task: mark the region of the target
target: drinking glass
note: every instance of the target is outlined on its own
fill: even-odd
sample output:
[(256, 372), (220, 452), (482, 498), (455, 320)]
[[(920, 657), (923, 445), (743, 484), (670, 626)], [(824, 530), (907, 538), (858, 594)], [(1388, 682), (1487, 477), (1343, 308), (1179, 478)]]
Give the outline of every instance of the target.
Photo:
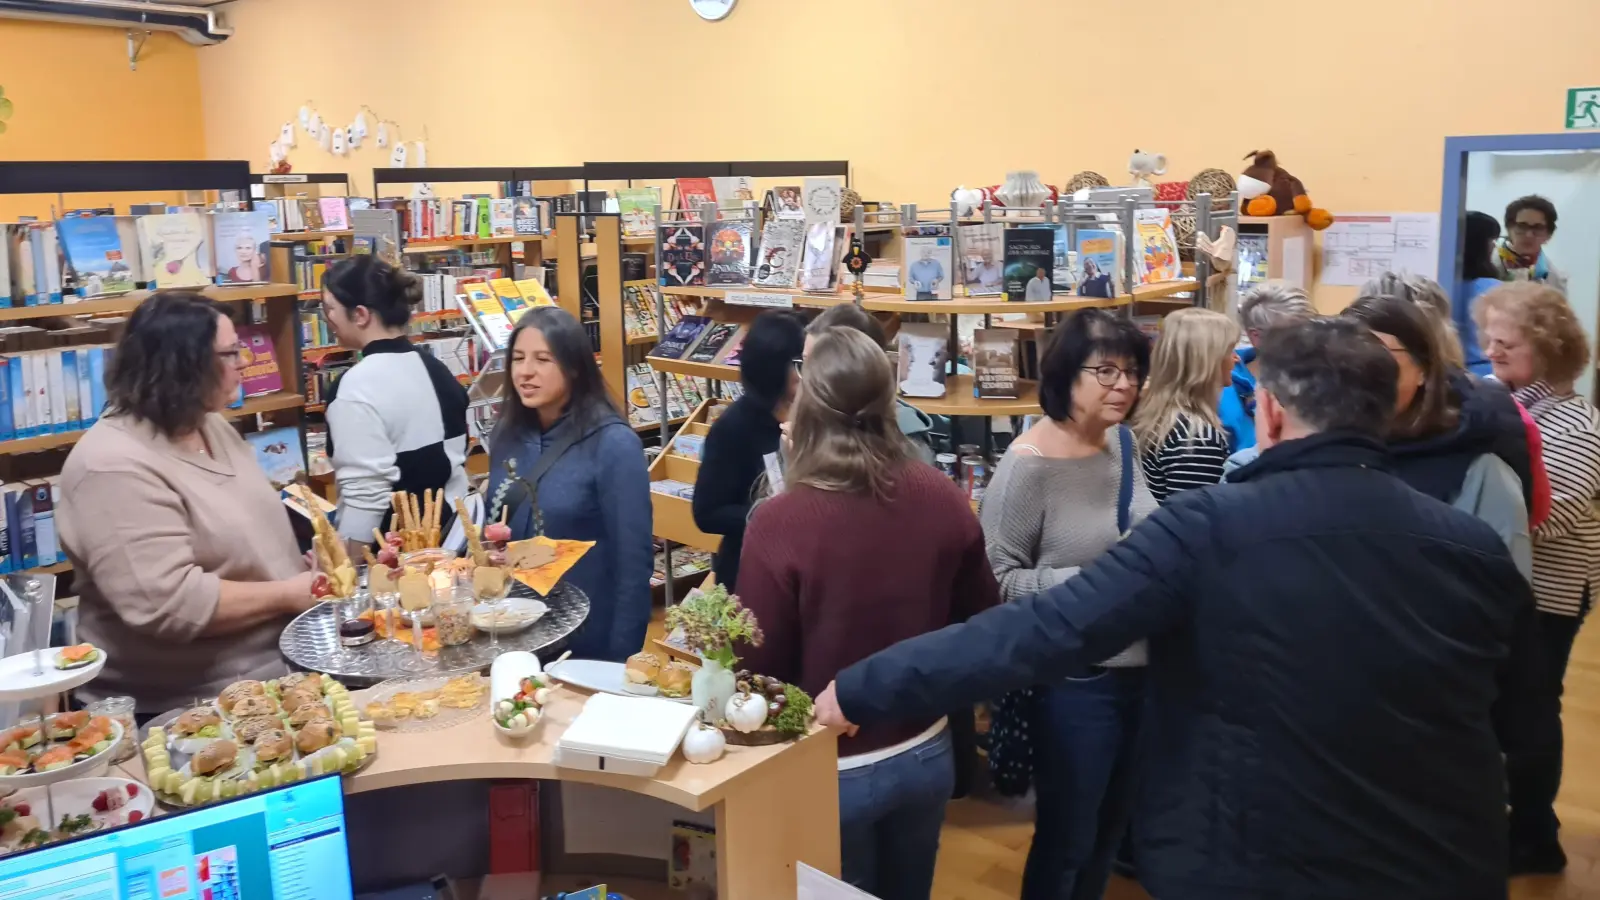
[(368, 648), (368, 652), (384, 657), (391, 657), (404, 652), (408, 649), (405, 643), (396, 638), (398, 594), (395, 582), (386, 580), (369, 586), (372, 601), (374, 626), (380, 630), (380, 639)]

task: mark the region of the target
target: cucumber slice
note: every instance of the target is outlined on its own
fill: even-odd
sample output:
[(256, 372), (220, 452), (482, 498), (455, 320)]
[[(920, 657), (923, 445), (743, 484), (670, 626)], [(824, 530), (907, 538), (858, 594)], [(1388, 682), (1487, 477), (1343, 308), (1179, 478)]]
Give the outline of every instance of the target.
[(230, 799), (238, 795), (238, 782), (230, 778), (219, 783), (221, 799)]
[(147, 783), (154, 785), (160, 785), (164, 783), (167, 775), (171, 773), (170, 767), (158, 767), (148, 769), (146, 776)]
[(200, 779), (193, 778), (182, 785), (179, 795), (182, 801), (186, 804), (193, 804), (197, 802), (197, 797), (198, 791), (202, 783)]

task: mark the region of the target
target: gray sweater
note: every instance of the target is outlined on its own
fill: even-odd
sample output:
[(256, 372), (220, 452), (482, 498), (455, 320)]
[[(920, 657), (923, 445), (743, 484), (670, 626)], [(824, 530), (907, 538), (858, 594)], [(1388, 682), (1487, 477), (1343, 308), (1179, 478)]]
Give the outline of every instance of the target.
[[(1002, 600), (1008, 601), (1053, 587), (1071, 577), (1120, 539), (1117, 529), (1117, 501), (1122, 469), (1120, 445), (1112, 434), (1104, 454), (1078, 459), (1037, 457), (1030, 446), (1014, 443), (1001, 459), (980, 506), (980, 516), (990, 563), (1000, 584)], [(1157, 509), (1157, 503), (1148, 490), (1141, 465), (1135, 459), (1130, 521), (1135, 524)], [(1141, 641), (1102, 664), (1114, 667), (1145, 665), (1146, 645)]]

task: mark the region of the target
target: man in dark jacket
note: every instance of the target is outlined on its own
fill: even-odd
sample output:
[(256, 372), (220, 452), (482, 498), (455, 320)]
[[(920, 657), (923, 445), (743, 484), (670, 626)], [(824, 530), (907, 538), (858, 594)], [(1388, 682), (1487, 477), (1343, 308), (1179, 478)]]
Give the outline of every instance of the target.
[(1508, 855), (1501, 747), (1491, 724), (1491, 705), (1514, 684), (1519, 698), (1531, 676), (1510, 663), (1534, 607), (1530, 590), (1492, 528), (1412, 489), (1388, 473), (1382, 435), (1394, 403), (1397, 367), (1384, 347), (1356, 323), (1323, 319), (1290, 325), (1268, 334), (1260, 350), (1257, 422), (1262, 455), (1220, 486), (1190, 491), (1169, 502), (1092, 565), (1055, 588), (886, 650), (844, 670), (816, 702), (820, 722), (841, 727), (928, 714), (1063, 676), (1144, 636), (1150, 639), (1148, 742), (1135, 837), (1142, 884), (1159, 900), (1474, 900), (1505, 897)]

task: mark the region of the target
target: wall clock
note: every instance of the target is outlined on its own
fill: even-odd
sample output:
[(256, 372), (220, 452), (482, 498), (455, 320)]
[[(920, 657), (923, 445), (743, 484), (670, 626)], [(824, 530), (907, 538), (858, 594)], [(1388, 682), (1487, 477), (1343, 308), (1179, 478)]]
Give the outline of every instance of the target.
[(690, 0), (691, 6), (700, 17), (708, 21), (715, 21), (723, 19), (730, 14), (737, 0)]

